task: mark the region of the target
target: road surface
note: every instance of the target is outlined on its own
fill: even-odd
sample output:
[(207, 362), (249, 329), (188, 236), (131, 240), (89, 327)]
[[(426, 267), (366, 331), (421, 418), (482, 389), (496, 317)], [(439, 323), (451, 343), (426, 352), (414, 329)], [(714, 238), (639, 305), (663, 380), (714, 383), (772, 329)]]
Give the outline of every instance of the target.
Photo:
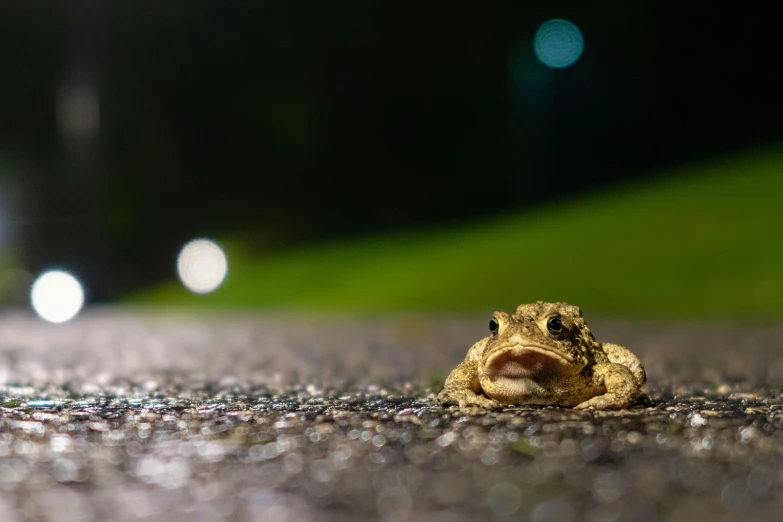
[(783, 327), (775, 325), (674, 324), (634, 321), (590, 320), (598, 340), (625, 344), (637, 352), (647, 368), (651, 403), (620, 412), (589, 412), (552, 408), (519, 408), (496, 411), (447, 409), (434, 402), (433, 390), (474, 341), (485, 335), (486, 317), (399, 316), (361, 320), (341, 317), (297, 317), (246, 311), (215, 314), (106, 309), (90, 310), (63, 326), (46, 324), (27, 313), (8, 311), (0, 316), (0, 521), (284, 521), (357, 520), (458, 522), (483, 519), (549, 521), (663, 521), (780, 520), (783, 501)]

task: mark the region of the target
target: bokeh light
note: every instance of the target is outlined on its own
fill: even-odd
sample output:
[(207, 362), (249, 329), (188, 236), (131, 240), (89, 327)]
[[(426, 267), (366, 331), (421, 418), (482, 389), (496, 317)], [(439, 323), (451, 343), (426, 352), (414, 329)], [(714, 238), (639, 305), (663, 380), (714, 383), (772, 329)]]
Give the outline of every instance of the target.
[(81, 309), (84, 303), (84, 293), (81, 283), (72, 275), (67, 272), (59, 270), (51, 270), (40, 275), (32, 284), (30, 294), (32, 308), (44, 320), (54, 323), (63, 323), (75, 317)]
[(216, 290), (223, 282), (227, 274), (228, 265), (226, 255), (220, 246), (213, 241), (205, 239), (196, 239), (187, 243), (180, 251), (177, 262), (178, 274), (184, 286), (189, 290), (195, 293), (204, 294)]
[(552, 68), (562, 68), (570, 66), (578, 60), (584, 50), (584, 39), (578, 27), (571, 22), (563, 19), (552, 19), (542, 24), (536, 32), (533, 43), (534, 51), (538, 59), (545, 65)]
[(98, 131), (100, 116), (100, 109), (97, 91), (90, 84), (68, 84), (60, 89), (56, 107), (57, 113), (57, 121), (62, 134), (71, 138), (84, 139), (93, 137)]

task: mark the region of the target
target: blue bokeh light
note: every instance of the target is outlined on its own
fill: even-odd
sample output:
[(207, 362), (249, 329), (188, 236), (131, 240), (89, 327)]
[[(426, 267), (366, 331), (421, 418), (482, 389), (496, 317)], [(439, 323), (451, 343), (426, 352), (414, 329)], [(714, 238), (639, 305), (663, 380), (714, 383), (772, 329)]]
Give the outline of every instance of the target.
[(552, 68), (562, 68), (570, 66), (578, 60), (584, 50), (584, 38), (576, 25), (564, 19), (552, 19), (542, 24), (537, 31), (534, 38), (533, 47), (537, 58), (545, 65)]

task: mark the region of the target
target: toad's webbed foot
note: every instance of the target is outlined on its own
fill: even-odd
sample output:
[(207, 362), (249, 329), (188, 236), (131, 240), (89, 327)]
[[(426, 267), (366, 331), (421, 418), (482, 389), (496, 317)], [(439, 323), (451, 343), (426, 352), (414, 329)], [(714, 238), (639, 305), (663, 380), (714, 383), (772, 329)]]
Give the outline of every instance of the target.
[(482, 394), (477, 394), (467, 388), (462, 390), (450, 390), (452, 391), (443, 390), (438, 396), (439, 401), (446, 404), (456, 404), (461, 408), (472, 406), (477, 406), (489, 409), (499, 408), (501, 405), (496, 401)]
[(625, 365), (609, 363), (597, 366), (595, 372), (595, 379), (605, 387), (606, 393), (594, 397), (577, 405), (574, 409), (621, 409), (629, 407), (641, 393), (635, 376)]

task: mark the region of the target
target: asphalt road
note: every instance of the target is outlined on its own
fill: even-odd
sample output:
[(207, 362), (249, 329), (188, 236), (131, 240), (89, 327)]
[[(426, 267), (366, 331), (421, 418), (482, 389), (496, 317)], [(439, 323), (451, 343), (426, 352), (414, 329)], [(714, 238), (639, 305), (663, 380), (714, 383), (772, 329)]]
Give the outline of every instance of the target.
[(112, 310), (91, 310), (66, 325), (47, 325), (25, 312), (0, 314), (0, 521), (272, 521), (363, 520), (445, 522), (483, 519), (549, 521), (663, 521), (780, 520), (783, 502), (783, 327), (774, 325), (678, 324), (600, 320), (587, 318), (598, 340), (625, 344), (639, 354), (648, 371), (650, 404), (619, 412), (587, 412), (553, 408), (521, 408), (498, 411), (444, 409), (433, 400), (433, 388), (462, 357), (471, 343), (484, 335), (486, 317), (398, 317), (363, 320), (330, 317), (302, 318), (246, 313), (199, 315)]

